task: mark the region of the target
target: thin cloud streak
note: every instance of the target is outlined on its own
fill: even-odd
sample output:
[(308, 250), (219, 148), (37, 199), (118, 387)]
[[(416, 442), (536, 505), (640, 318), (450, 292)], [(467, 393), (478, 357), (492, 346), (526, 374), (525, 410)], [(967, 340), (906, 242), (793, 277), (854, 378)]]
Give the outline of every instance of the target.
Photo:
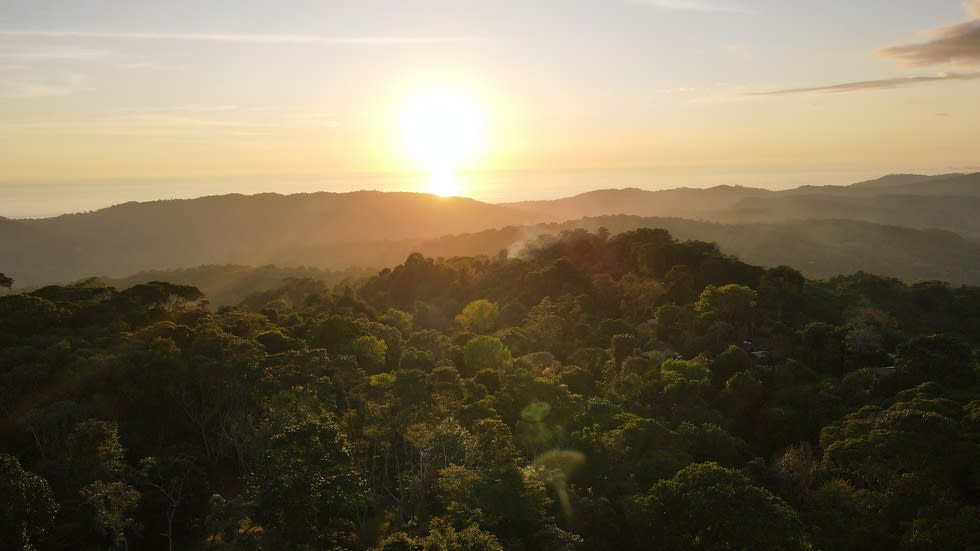
[(71, 30), (7, 29), (0, 29), (0, 36), (7, 37), (105, 39), (168, 41), (242, 42), (251, 43), (284, 44), (321, 44), (344, 45), (388, 46), (458, 42), (472, 39), (462, 36), (386, 36), (382, 35), (372, 36), (354, 36), (267, 34), (188, 33), (146, 32), (112, 32)]
[(80, 75), (69, 75), (59, 81), (55, 82), (40, 82), (32, 80), (0, 80), (0, 98), (44, 98), (72, 96), (79, 92), (89, 90), (86, 84), (87, 79)]
[(36, 49), (4, 50), (0, 51), (0, 59), (7, 60), (44, 61), (48, 60), (53, 61), (80, 60), (98, 58), (107, 56), (108, 52), (104, 50), (100, 50), (76, 48), (45, 48), (41, 49)]
[(869, 90), (890, 89), (925, 83), (948, 81), (966, 81), (980, 79), (980, 72), (970, 72), (968, 73), (945, 73), (933, 76), (898, 77), (885, 79), (851, 82), (821, 86), (794, 88), (755, 92), (747, 92), (741, 95), (748, 96), (769, 96), (814, 93), (826, 94), (854, 92)]
[(739, 5), (708, 2), (701, 0), (634, 0), (635, 2), (651, 6), (665, 9), (710, 12), (719, 12), (744, 13), (749, 10)]

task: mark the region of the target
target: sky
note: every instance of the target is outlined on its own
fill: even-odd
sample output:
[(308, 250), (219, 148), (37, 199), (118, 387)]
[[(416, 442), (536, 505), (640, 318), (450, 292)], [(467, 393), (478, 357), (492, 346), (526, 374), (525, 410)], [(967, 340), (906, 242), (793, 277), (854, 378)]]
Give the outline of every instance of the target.
[(804, 183), (836, 183), (895, 172), (938, 173), (980, 171), (976, 133), (980, 117), (980, 0), (406, 0), (26, 1), (0, 0), (0, 216), (34, 216), (74, 208), (58, 198), (91, 196), (91, 207), (124, 199), (203, 195), (209, 190), (302, 191), (366, 187), (425, 191), (426, 167), (406, 153), (399, 125), (402, 110), (418, 90), (444, 85), (463, 92), (481, 110), (481, 146), (453, 169), (482, 182), (457, 191), (483, 199), (539, 198), (623, 183), (648, 188), (731, 183), (779, 188)]

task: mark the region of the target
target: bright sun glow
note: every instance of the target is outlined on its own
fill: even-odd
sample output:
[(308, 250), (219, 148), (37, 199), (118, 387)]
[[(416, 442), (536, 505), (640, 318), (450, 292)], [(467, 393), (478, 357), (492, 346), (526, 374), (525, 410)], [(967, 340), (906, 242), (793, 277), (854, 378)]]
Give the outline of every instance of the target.
[(400, 129), (403, 149), (412, 160), (429, 173), (428, 191), (443, 196), (459, 194), (460, 185), (456, 175), (462, 165), (479, 153), (484, 146), (485, 122), (484, 112), (473, 96), (463, 90), (448, 86), (438, 86), (419, 90), (408, 101), (401, 112)]

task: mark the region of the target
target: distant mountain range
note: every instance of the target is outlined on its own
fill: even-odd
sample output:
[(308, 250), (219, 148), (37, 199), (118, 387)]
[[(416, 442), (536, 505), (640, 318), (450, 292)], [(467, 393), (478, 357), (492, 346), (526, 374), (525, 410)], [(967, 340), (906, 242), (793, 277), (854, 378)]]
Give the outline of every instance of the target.
[(124, 204), (92, 212), (31, 220), (0, 219), (0, 270), (15, 279), (17, 286), (69, 281), (95, 275), (125, 277), (145, 270), (187, 268), (207, 264), (306, 266), (337, 271), (353, 266), (379, 268), (397, 263), (416, 250), (430, 256), (495, 254), (502, 249), (516, 252), (526, 240), (572, 227), (607, 228), (614, 232), (641, 226), (664, 227), (680, 238), (717, 242), (725, 252), (759, 265), (791, 264), (813, 278), (862, 269), (910, 280), (941, 279), (956, 283), (980, 284), (980, 173), (932, 176), (894, 175), (846, 186), (809, 186), (782, 191), (726, 186), (703, 189), (682, 188), (659, 191), (632, 189), (594, 191), (563, 199), (491, 205), (466, 198), (441, 198), (423, 194), (378, 192), (236, 195)]
[(537, 213), (545, 221), (561, 221), (590, 216), (625, 214), (641, 216), (663, 216), (736, 223), (829, 219), (859, 220), (889, 225), (926, 229), (943, 229), (980, 239), (980, 216), (976, 215), (980, 206), (980, 173), (966, 175), (954, 174), (937, 176), (893, 175), (848, 186), (807, 186), (781, 191), (742, 187), (722, 186), (704, 189), (681, 188), (659, 191), (647, 191), (636, 189), (600, 190), (558, 200), (511, 203), (504, 206)]

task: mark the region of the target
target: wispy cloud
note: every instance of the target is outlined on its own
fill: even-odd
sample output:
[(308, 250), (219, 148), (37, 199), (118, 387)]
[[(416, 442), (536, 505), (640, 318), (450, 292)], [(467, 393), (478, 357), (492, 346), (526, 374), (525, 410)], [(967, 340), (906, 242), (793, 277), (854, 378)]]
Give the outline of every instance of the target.
[(174, 105), (158, 107), (148, 109), (142, 108), (125, 108), (119, 109), (119, 113), (128, 114), (138, 113), (141, 114), (151, 114), (164, 113), (185, 112), (198, 113), (205, 112), (209, 113), (220, 112), (229, 112), (242, 110), (238, 105), (230, 104), (183, 104), (179, 105)]
[[(926, 34), (930, 39), (925, 42), (895, 46), (878, 50), (879, 55), (899, 60), (912, 67), (941, 64), (980, 65), (980, 0), (970, 0), (962, 3), (969, 19), (965, 22), (932, 30)], [(743, 93), (742, 96), (770, 96), (813, 93), (818, 94), (844, 93), (871, 90), (891, 89), (929, 83), (980, 80), (980, 70), (971, 72), (945, 72), (933, 75), (910, 76), (848, 82), (807, 87), (800, 87)]]
[(266, 123), (240, 120), (233, 120), (205, 117), (170, 115), (146, 114), (133, 117), (134, 121), (142, 123), (175, 126), (205, 127), (224, 128), (265, 128), (274, 126)]
[(305, 110), (270, 106), (266, 107), (244, 107), (232, 104), (184, 104), (146, 108), (124, 108), (117, 110), (119, 120), (162, 123), (170, 123), (178, 125), (203, 126), (254, 126), (287, 128), (300, 127), (339, 127), (335, 113), (313, 112)]
[(963, 65), (980, 65), (980, 0), (972, 0), (963, 4), (969, 19), (962, 23), (930, 30), (925, 35), (929, 38), (925, 42), (892, 46), (878, 51), (881, 55), (899, 60), (910, 66), (922, 66), (949, 63)]
[(108, 51), (99, 49), (77, 48), (54, 48), (47, 47), (43, 48), (0, 50), (0, 60), (33, 61), (72, 61), (88, 59), (100, 58), (108, 55)]
[(56, 81), (12, 80), (0, 80), (0, 98), (30, 98), (61, 97), (70, 96), (82, 91), (88, 90), (85, 78), (79, 75), (69, 75), (64, 78)]
[(722, 12), (743, 13), (748, 11), (744, 6), (728, 3), (700, 0), (633, 0), (636, 2), (647, 5), (665, 9), (698, 11), (709, 12)]
[(782, 89), (756, 92), (747, 92), (742, 95), (748, 96), (767, 96), (814, 93), (842, 93), (868, 90), (889, 89), (919, 84), (948, 81), (963, 81), (980, 79), (980, 72), (970, 72), (968, 73), (943, 73), (931, 76), (897, 77), (893, 78), (872, 80), (851, 82), (820, 86)]
[[(244, 107), (223, 104), (207, 105), (188, 104), (145, 108), (123, 108), (101, 113), (96, 116), (85, 116), (62, 119), (40, 119), (30, 118), (0, 119), (0, 133), (9, 136), (27, 135), (38, 136), (123, 136), (213, 140), (215, 136), (278, 136), (286, 138), (293, 136), (329, 132), (342, 126), (334, 114), (286, 107)], [(0, 93), (4, 89), (0, 81)]]
[(114, 32), (66, 30), (19, 29), (0, 29), (0, 37), (58, 38), (176, 41), (231, 42), (280, 44), (308, 44), (390, 46), (468, 41), (470, 38), (463, 36), (435, 35), (410, 35), (396, 36), (382, 35), (348, 36), (285, 34), (249, 34), (203, 33), (137, 32)]

